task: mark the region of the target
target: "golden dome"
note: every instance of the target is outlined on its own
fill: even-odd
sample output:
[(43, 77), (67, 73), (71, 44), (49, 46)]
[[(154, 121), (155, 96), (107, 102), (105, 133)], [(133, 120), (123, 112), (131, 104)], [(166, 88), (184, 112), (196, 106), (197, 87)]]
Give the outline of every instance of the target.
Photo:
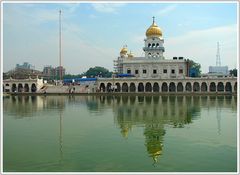
[(127, 47), (126, 48), (125, 46), (121, 49), (120, 54), (127, 54), (128, 50)]
[(132, 52), (130, 51), (129, 55), (128, 53), (128, 58), (133, 58), (134, 56)]
[(158, 36), (158, 37), (162, 36), (162, 31), (161, 30), (157, 25), (154, 20), (154, 16), (153, 18), (153, 22), (151, 26), (147, 29), (146, 34), (147, 37), (154, 36)]

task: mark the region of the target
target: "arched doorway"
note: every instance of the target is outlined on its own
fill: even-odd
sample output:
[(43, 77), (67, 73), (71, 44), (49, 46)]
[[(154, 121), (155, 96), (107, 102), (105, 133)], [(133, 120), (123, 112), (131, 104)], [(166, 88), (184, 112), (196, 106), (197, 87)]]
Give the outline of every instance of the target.
[(112, 88), (111, 90), (112, 84), (111, 83), (107, 83), (107, 92), (111, 92)]
[(7, 83), (4, 87), (3, 92), (10, 92), (10, 85)]
[(153, 85), (153, 92), (159, 92), (159, 85), (156, 81)]
[(122, 85), (122, 92), (128, 92), (128, 86), (126, 82), (125, 81)]
[(198, 82), (194, 82), (193, 87), (193, 91), (196, 92), (200, 91), (200, 86)]
[(143, 83), (139, 83), (138, 86), (138, 92), (144, 92), (144, 87)]
[(130, 83), (130, 92), (136, 92), (136, 87), (134, 83)]
[(168, 90), (168, 86), (166, 82), (165, 81), (162, 85), (162, 92), (167, 92)]
[(216, 84), (213, 82), (211, 82), (210, 85), (210, 90), (211, 92), (215, 92), (216, 90)]
[(174, 82), (171, 82), (169, 85), (169, 92), (175, 92), (176, 91), (176, 87)]
[(34, 82), (31, 86), (31, 92), (36, 92), (37, 90), (37, 88)]
[(201, 90), (202, 92), (206, 92), (207, 90), (207, 83), (206, 82), (202, 82), (201, 86)]
[(183, 85), (180, 81), (177, 85), (177, 92), (183, 92)]
[(115, 92), (120, 92), (121, 88), (120, 83), (116, 83), (116, 87)]
[(152, 92), (152, 87), (151, 83), (147, 82), (145, 87), (145, 91), (148, 92)]
[(220, 92), (224, 91), (224, 84), (221, 82), (219, 82), (217, 86), (217, 91)]
[(29, 92), (29, 85), (26, 83), (25, 82), (24, 88), (24, 92)]
[(16, 84), (12, 84), (12, 92), (16, 92), (17, 89)]
[(225, 86), (225, 91), (228, 92), (232, 92), (232, 86), (230, 82), (227, 82)]
[(23, 86), (20, 82), (18, 85), (18, 92), (23, 92)]
[(106, 84), (102, 83), (100, 85), (100, 92), (105, 92), (105, 85)]
[(190, 82), (187, 82), (185, 87), (185, 91), (191, 92), (192, 90), (192, 86)]

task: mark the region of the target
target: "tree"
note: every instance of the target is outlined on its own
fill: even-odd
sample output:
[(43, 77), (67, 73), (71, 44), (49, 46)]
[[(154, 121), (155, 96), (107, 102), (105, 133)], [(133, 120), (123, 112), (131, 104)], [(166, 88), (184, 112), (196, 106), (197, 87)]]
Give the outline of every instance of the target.
[(68, 79), (79, 78), (83, 76), (84, 74), (85, 73), (81, 74), (74, 75), (70, 74), (66, 74), (62, 77), (65, 79)]
[(200, 64), (193, 61), (194, 60), (187, 59), (186, 61), (188, 62), (189, 70), (192, 68), (196, 70), (196, 74), (198, 74), (195, 76), (200, 76), (201, 74), (201, 65)]
[(109, 72), (109, 70), (103, 67), (96, 66), (96, 67), (88, 69), (85, 74), (85, 76), (90, 77), (97, 77), (95, 76), (102, 77), (110, 77), (112, 76), (112, 72)]
[(232, 76), (237, 77), (237, 69), (236, 68), (229, 71), (230, 75), (234, 75)]

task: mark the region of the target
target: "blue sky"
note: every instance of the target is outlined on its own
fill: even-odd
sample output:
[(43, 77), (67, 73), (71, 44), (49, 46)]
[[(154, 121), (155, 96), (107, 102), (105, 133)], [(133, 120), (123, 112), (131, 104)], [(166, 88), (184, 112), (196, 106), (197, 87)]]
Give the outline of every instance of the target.
[(14, 68), (17, 63), (29, 62), (34, 65), (36, 69), (42, 70), (45, 64), (55, 66), (59, 65), (58, 58), (58, 12), (60, 8), (63, 12), (62, 17), (62, 52), (63, 64), (67, 72), (74, 74), (81, 73), (96, 65), (105, 67), (113, 71), (113, 60), (116, 59), (122, 46), (127, 44), (129, 50), (133, 52), (135, 56), (144, 56), (143, 51), (145, 32), (152, 22), (152, 16), (155, 16), (156, 23), (162, 30), (165, 43), (165, 51), (164, 55), (166, 59), (172, 59), (173, 56), (183, 56), (201, 64), (203, 72), (208, 72), (208, 66), (216, 64), (216, 47), (218, 40), (220, 43), (220, 52), (222, 65), (228, 65), (231, 69), (237, 67), (237, 3), (3, 3), (3, 71), (7, 71)]

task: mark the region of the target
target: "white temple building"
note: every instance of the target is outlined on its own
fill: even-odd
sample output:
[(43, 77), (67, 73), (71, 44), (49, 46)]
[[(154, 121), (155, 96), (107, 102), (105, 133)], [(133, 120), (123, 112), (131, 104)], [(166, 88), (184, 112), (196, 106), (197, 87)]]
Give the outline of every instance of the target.
[(147, 29), (146, 33), (146, 37), (144, 40), (144, 45), (143, 50), (145, 53), (145, 57), (136, 57), (130, 52), (129, 54), (127, 47), (125, 46), (121, 49), (119, 57), (114, 61), (115, 63), (114, 67), (117, 74), (126, 74), (141, 78), (182, 78), (188, 75), (188, 70), (187, 61), (182, 58), (184, 57), (173, 57), (173, 59), (166, 59), (163, 54), (165, 51), (164, 45), (163, 47), (164, 41), (162, 31), (157, 25), (153, 16), (153, 22), (151, 26)]

